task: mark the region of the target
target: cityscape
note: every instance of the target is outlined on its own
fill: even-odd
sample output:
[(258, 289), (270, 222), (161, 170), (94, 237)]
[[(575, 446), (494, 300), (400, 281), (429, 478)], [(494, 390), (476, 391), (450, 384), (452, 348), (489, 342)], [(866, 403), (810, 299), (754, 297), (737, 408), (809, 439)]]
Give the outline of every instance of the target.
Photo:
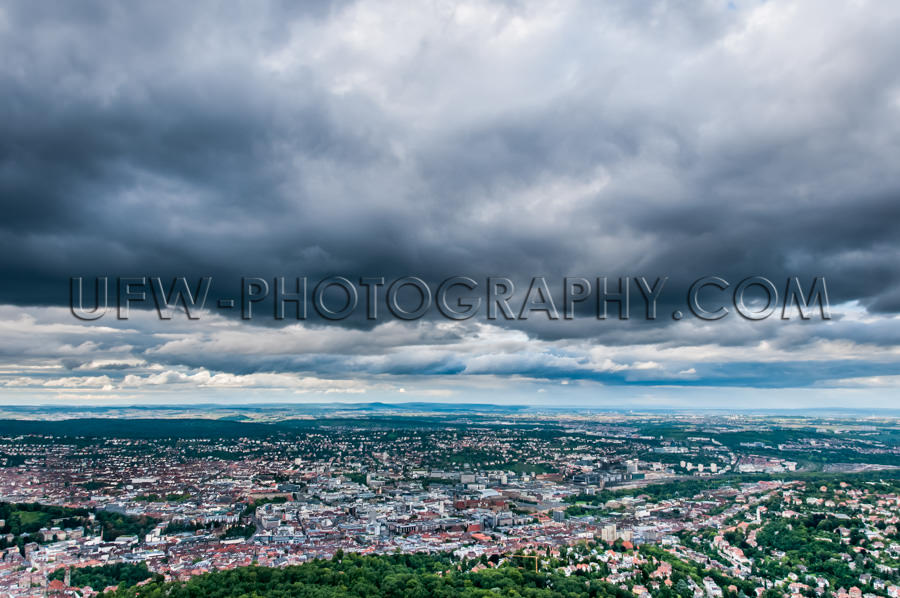
[[(92, 409), (78, 419), (35, 418), (34, 410), (4, 409), (27, 419), (0, 421), (0, 495), (2, 514), (0, 593), (12, 596), (152, 595), (168, 584), (185, 584), (250, 568), (292, 569), (378, 557), (393, 561), (405, 554), (425, 558), (417, 575), (488, 591), (501, 581), (523, 592), (572, 584), (574, 595), (682, 596), (897, 597), (900, 590), (900, 419), (897, 415), (717, 413), (579, 411), (520, 408), (361, 404), (356, 406), (295, 409), (279, 406), (235, 410), (225, 407), (134, 409)], [(373, 590), (377, 595), (410, 595), (383, 585)]]
[(224, 0), (0, 0), (0, 598), (900, 598), (900, 2), (880, 0)]

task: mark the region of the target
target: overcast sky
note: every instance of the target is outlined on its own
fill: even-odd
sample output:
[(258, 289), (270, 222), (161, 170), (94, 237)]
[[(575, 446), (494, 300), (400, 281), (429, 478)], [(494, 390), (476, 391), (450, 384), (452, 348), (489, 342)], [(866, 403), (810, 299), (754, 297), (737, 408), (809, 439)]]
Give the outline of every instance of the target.
[[(434, 400), (628, 406), (782, 407), (897, 407), (900, 371), (900, 4), (893, 2), (599, 2), (418, 0), (407, 2), (208, 3), (4, 2), (0, 11), (0, 402), (174, 402)], [(246, 321), (214, 307), (218, 297), (239, 296), (241, 276), (308, 276), (312, 282), (330, 275), (399, 277), (413, 275), (434, 283), (450, 276), (506, 276), (526, 286), (532, 276), (547, 276), (558, 300), (563, 276), (669, 276), (657, 321), (598, 321), (588, 313), (572, 321), (447, 320), (430, 314), (420, 320)], [(815, 275), (827, 278), (832, 320), (672, 319), (692, 279), (712, 274), (736, 283), (750, 275), (767, 275), (782, 289), (788, 276), (799, 276), (806, 291)], [(212, 276), (211, 307), (197, 322), (134, 308), (128, 320), (79, 321), (68, 311), (71, 276)], [(632, 311), (641, 317), (643, 305), (635, 286)]]

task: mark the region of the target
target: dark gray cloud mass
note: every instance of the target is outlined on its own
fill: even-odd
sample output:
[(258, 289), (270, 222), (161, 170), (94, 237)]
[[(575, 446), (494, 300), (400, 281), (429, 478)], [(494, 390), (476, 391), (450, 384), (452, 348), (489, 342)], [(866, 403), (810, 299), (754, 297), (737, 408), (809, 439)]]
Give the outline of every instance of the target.
[[(5, 3), (0, 9), (0, 299), (6, 305), (3, 382), (18, 397), (40, 386), (32, 368), (61, 367), (63, 384), (47, 388), (93, 388), (111, 395), (134, 387), (268, 387), (306, 392), (393, 392), (402, 387), (443, 396), (457, 383), (487, 394), (503, 383), (522, 396), (570, 380), (588, 399), (597, 387), (725, 386), (759, 388), (880, 389), (867, 400), (880, 405), (897, 387), (900, 296), (900, 6), (863, 2), (826, 7), (814, 2), (433, 2), (204, 3)], [(415, 323), (349, 321), (276, 327), (213, 316), (214, 324), (192, 328), (148, 319), (85, 325), (65, 315), (71, 276), (215, 276), (212, 298), (236, 295), (240, 276), (307, 276), (314, 281), (331, 275), (395, 277), (417, 275), (435, 283), (451, 275), (507, 276), (526, 285), (531, 276), (548, 276), (558, 300), (562, 276), (669, 276), (657, 322), (592, 320), (452, 323), (431, 317)], [(693, 279), (716, 274), (734, 282), (757, 273), (774, 279), (826, 277), (836, 317), (830, 322), (674, 322), (670, 317)]]

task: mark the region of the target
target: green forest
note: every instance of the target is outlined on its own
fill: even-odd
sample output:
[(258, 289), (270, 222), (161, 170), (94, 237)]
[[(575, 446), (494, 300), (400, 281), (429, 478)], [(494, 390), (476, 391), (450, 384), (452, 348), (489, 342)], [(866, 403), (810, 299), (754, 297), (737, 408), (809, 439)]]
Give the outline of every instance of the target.
[[(132, 586), (152, 576), (145, 563), (134, 564), (122, 563), (100, 566), (75, 568), (71, 569), (71, 586), (82, 588), (88, 586), (98, 591), (113, 585)], [(59, 568), (48, 577), (52, 580), (63, 580), (65, 575), (65, 568)]]
[[(239, 597), (272, 598), (303, 597), (309, 598), (370, 597), (401, 598), (460, 598), (498, 596), (533, 598), (565, 597), (574, 598), (600, 597), (633, 598), (633, 593), (600, 579), (609, 572), (604, 565), (594, 572), (575, 572), (570, 577), (555, 568), (568, 561), (563, 548), (562, 560), (552, 558), (551, 570), (534, 572), (529, 566), (518, 567), (508, 560), (496, 567), (472, 567), (489, 560), (453, 561), (449, 555), (398, 554), (387, 556), (364, 556), (339, 553), (331, 560), (320, 560), (280, 569), (253, 566), (206, 574), (183, 582), (161, 582), (156, 580), (139, 587), (121, 587), (104, 598), (198, 598), (235, 598)], [(713, 575), (722, 585), (735, 584), (742, 590), (752, 591), (752, 585), (703, 569), (696, 564), (682, 562), (658, 549), (646, 554), (654, 559), (635, 572), (639, 581), (647, 582), (658, 560), (667, 560), (677, 564), (673, 579), (678, 580), (672, 588), (662, 586), (656, 593), (664, 598), (689, 598), (693, 595), (687, 584), (688, 579), (698, 581), (704, 576)], [(589, 554), (589, 545), (583, 544), (568, 550), (580, 552), (583, 559)], [(726, 592), (726, 598), (737, 598), (739, 594)], [(499, 557), (493, 556), (489, 563), (497, 563)]]

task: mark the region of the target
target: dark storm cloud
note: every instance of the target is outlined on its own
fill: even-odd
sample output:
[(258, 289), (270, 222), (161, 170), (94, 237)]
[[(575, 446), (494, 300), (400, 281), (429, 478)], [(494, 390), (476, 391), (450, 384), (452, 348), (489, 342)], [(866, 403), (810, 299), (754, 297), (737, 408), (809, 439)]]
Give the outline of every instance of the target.
[[(65, 296), (60, 282), (73, 273), (165, 272), (195, 274), (229, 270), (220, 264), (262, 265), (283, 253), (289, 230), (281, 218), (294, 206), (310, 200), (284, 176), (294, 171), (293, 155), (305, 155), (336, 162), (349, 169), (376, 159), (381, 149), (370, 131), (340, 124), (342, 110), (366, 119), (365, 99), (330, 102), (311, 76), (281, 84), (262, 78), (245, 56), (228, 52), (230, 42), (252, 51), (248, 36), (266, 40), (290, 14), (255, 15), (245, 32), (238, 25), (242, 15), (220, 15), (220, 21), (205, 25), (203, 11), (190, 15), (158, 9), (151, 14), (134, 14), (103, 4), (72, 15), (21, 3), (4, 15), (12, 35), (3, 37), (8, 67), (2, 72), (3, 101), (0, 184), (3, 218), (2, 267), (10, 284), (4, 286), (4, 300), (16, 302), (61, 302)], [(299, 221), (296, 229), (311, 228), (311, 223)]]
[[(2, 158), (4, 300), (14, 302), (64, 302), (66, 277), (74, 274), (269, 275), (286, 273), (417, 274), (436, 280), (455, 273), (521, 276), (563, 272), (628, 274), (637, 269), (686, 282), (701, 274), (829, 275), (837, 297), (890, 311), (896, 302), (897, 270), (890, 265), (896, 248), (900, 186), (878, 141), (896, 142), (897, 110), (889, 91), (898, 81), (890, 57), (897, 43), (873, 26), (881, 52), (855, 50), (862, 73), (817, 87), (833, 93), (820, 122), (782, 131), (804, 108), (777, 113), (780, 103), (804, 101), (810, 91), (788, 88), (775, 97), (738, 98), (715, 88), (715, 77), (737, 78), (723, 70), (726, 58), (686, 70), (684, 82), (696, 79), (706, 87), (689, 93), (678, 78), (659, 82), (640, 96), (640, 86), (683, 60), (697, 62), (734, 24), (710, 9), (668, 10), (654, 18), (618, 8), (589, 15), (639, 39), (649, 18), (663, 37), (632, 55), (591, 57), (604, 44), (585, 39), (568, 51), (548, 41), (547, 67), (574, 62), (582, 71), (575, 83), (532, 105), (492, 106), (505, 91), (471, 81), (471, 105), (489, 108), (457, 125), (443, 126), (441, 112), (418, 124), (406, 121), (416, 112), (392, 113), (360, 89), (339, 95), (327, 90), (329, 71), (301, 60), (287, 73), (270, 73), (259, 63), (292, 40), (291, 24), (334, 17), (337, 7), (318, 7), (298, 16), (277, 5), (263, 12), (147, 6), (136, 12), (102, 4), (57, 10), (22, 3), (6, 12)], [(557, 205), (553, 194), (596, 176), (599, 168), (611, 181), (574, 205)], [(667, 42), (674, 47), (663, 68), (628, 61), (662, 50)], [(452, 60), (433, 51), (409, 58), (410, 68)], [(543, 76), (551, 86), (558, 79), (550, 68), (522, 76), (535, 91)], [(726, 126), (735, 130), (705, 136), (704, 129)], [(834, 59), (823, 57), (814, 67), (828, 68)], [(393, 143), (412, 156), (398, 158)], [(570, 21), (573, 36), (586, 33)]]

